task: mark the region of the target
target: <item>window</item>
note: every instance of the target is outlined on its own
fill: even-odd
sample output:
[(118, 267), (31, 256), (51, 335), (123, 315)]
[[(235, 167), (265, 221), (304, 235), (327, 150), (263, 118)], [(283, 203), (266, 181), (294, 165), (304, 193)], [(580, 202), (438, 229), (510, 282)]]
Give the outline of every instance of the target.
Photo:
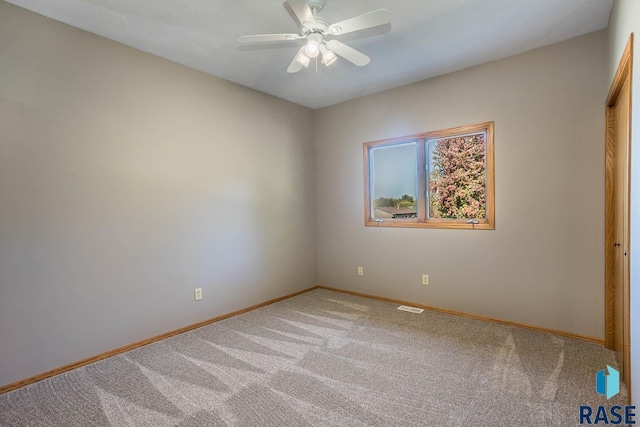
[(494, 229), (494, 176), (493, 153), (493, 122), (467, 126), (363, 144), (365, 172), (365, 226), (482, 229)]

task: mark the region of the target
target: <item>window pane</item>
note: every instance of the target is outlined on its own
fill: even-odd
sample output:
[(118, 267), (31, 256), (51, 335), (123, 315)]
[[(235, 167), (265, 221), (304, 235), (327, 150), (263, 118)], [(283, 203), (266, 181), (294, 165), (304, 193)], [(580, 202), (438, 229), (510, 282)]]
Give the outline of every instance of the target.
[(429, 191), (429, 218), (468, 219), (486, 219), (486, 136), (484, 132), (470, 135), (428, 141), (429, 179), (428, 185)]
[(371, 148), (370, 153), (371, 162), (370, 166), (371, 198), (372, 203), (371, 211), (374, 218), (417, 218), (418, 207), (417, 196), (417, 142), (413, 141), (408, 143), (396, 145)]

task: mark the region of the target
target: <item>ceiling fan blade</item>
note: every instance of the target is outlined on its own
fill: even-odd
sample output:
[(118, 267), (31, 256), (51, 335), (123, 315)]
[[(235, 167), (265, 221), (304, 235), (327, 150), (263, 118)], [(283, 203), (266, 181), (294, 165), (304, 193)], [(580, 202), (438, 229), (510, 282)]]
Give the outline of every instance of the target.
[(365, 66), (370, 62), (370, 58), (362, 53), (336, 40), (332, 40), (327, 43), (327, 48), (331, 50), (338, 55), (358, 66)]
[(303, 67), (303, 66), (297, 59), (299, 55), (299, 54), (303, 52), (306, 46), (302, 46), (299, 51), (295, 55), (293, 60), (287, 69), (288, 74), (289, 73), (296, 73), (300, 71)]
[(297, 40), (303, 37), (297, 34), (291, 33), (289, 34), (272, 34), (250, 35), (245, 35), (237, 37), (236, 41), (243, 43), (256, 43), (269, 42), (286, 41), (290, 41)]
[(392, 15), (390, 11), (386, 9), (378, 9), (334, 24), (329, 27), (329, 32), (333, 35), (339, 35), (361, 30), (389, 23)]
[(317, 26), (315, 18), (310, 8), (307, 0), (287, 0), (287, 3), (302, 25), (308, 28), (313, 29)]

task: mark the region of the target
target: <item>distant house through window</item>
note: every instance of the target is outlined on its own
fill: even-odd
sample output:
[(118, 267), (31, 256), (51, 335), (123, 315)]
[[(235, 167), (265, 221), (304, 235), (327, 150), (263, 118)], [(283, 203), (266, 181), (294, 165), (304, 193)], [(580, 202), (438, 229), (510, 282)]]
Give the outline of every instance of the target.
[(374, 226), (443, 228), (494, 229), (494, 176), (493, 153), (493, 122), (419, 134), (406, 137), (363, 143), (365, 171), (365, 226)]

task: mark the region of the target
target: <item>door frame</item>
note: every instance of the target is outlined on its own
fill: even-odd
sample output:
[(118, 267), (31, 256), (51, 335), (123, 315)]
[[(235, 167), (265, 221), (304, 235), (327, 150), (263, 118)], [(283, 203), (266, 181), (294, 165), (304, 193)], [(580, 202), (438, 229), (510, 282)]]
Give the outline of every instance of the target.
[[(605, 174), (605, 346), (610, 349), (614, 349), (615, 331), (614, 303), (615, 299), (614, 276), (615, 255), (614, 190), (616, 135), (615, 124), (615, 107), (624, 86), (628, 80), (630, 93), (629, 106), (629, 143), (627, 149), (627, 194), (622, 195), (627, 199), (627, 223), (625, 239), (630, 243), (630, 232), (629, 228), (630, 216), (630, 169), (632, 101), (633, 32), (629, 38), (620, 61), (606, 100)], [(631, 370), (630, 359), (630, 303), (629, 296), (630, 286), (629, 263), (627, 262), (624, 271), (626, 286), (624, 290), (625, 294), (624, 320), (623, 355), (623, 379), (629, 391), (629, 399), (631, 402), (631, 393), (630, 374)], [(622, 248), (629, 253), (630, 247)]]

